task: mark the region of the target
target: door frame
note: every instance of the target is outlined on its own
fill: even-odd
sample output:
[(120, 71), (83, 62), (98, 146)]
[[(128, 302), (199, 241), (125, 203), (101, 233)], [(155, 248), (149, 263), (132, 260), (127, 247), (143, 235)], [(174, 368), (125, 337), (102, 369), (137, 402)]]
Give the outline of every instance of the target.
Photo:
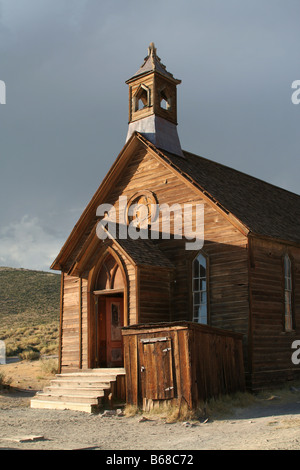
[[(109, 334), (108, 330), (109, 326), (108, 313), (108, 303), (111, 301), (120, 302), (122, 306), (121, 315), (121, 323), (124, 327), (124, 301), (123, 290), (120, 289), (116, 290), (112, 290), (108, 295), (105, 291), (101, 294), (101, 290), (95, 294), (95, 305), (94, 326), (95, 332), (94, 337), (95, 345), (94, 368), (105, 367), (123, 367), (123, 365), (113, 365), (109, 364), (108, 351), (110, 341), (109, 340)], [(123, 341), (121, 341), (121, 346), (123, 349)], [(123, 364), (124, 362), (124, 357), (122, 353)]]
[[(97, 335), (95, 330), (96, 302), (100, 296), (113, 296), (117, 294), (123, 293), (123, 325), (128, 327), (128, 282), (126, 273), (122, 262), (118, 255), (112, 247), (108, 246), (101, 253), (97, 262), (89, 273), (88, 279), (87, 302), (88, 307), (87, 316), (88, 331), (87, 358), (88, 368), (94, 368), (98, 367), (96, 362), (97, 358), (96, 347), (97, 349)], [(123, 288), (119, 289), (103, 290), (104, 291), (95, 290), (95, 286), (100, 269), (101, 270), (103, 263), (108, 255), (112, 255), (119, 267), (122, 274), (123, 282)]]
[[(105, 326), (106, 346), (105, 350), (106, 356), (106, 363), (108, 367), (123, 367), (124, 365), (123, 343), (121, 329), (120, 332), (120, 339), (113, 339), (112, 336), (113, 329), (112, 320), (112, 305), (115, 304), (120, 305), (120, 326), (123, 327), (124, 322), (123, 305), (123, 301), (122, 296), (118, 297), (113, 295), (111, 296), (106, 296), (105, 299), (106, 304), (105, 305)], [(121, 349), (121, 358), (119, 364), (116, 360), (114, 365), (112, 358), (112, 349), (117, 350)]]

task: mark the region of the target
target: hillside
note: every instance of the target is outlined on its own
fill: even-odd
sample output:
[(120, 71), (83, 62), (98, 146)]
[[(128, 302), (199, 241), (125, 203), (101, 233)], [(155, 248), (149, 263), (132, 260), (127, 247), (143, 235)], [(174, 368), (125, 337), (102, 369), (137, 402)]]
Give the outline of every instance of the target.
[(21, 354), (24, 351), (37, 351), (41, 353), (46, 353), (55, 352), (57, 347), (59, 316), (60, 288), (60, 277), (58, 274), (24, 269), (17, 269), (6, 267), (0, 267), (0, 340), (5, 340), (7, 355)]

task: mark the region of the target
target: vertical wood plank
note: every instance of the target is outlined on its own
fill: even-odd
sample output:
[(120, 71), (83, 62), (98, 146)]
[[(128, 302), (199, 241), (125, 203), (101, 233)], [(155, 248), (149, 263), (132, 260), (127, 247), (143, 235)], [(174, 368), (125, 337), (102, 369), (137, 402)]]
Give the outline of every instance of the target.
[(79, 278), (79, 369), (82, 369), (82, 280), (83, 279)]
[(62, 271), (61, 276), (60, 296), (60, 317), (59, 334), (59, 338), (58, 365), (58, 373), (61, 373), (62, 361), (62, 333), (63, 313), (63, 305), (64, 285), (64, 274)]

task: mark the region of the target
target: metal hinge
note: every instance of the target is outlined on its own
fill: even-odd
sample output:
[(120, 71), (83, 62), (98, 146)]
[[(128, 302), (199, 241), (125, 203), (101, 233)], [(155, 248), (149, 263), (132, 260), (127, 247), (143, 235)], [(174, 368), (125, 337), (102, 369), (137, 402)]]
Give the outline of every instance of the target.
[(146, 343), (163, 342), (168, 340), (170, 338), (164, 337), (157, 337), (153, 338), (144, 338), (140, 340), (140, 342), (145, 344)]
[(175, 388), (172, 386), (167, 388), (166, 387), (165, 391), (169, 391)]
[(166, 352), (171, 351), (171, 347), (170, 347), (163, 349), (162, 353), (163, 352)]

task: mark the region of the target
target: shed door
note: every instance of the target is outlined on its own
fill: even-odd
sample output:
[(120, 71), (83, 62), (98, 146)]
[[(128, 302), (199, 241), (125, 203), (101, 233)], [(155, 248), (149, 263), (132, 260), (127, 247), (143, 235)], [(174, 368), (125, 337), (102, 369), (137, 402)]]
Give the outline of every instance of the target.
[(143, 398), (146, 398), (155, 400), (174, 398), (173, 370), (172, 365), (172, 352), (171, 339), (158, 337), (159, 338), (153, 338), (141, 339), (139, 345), (140, 370), (141, 384)]

